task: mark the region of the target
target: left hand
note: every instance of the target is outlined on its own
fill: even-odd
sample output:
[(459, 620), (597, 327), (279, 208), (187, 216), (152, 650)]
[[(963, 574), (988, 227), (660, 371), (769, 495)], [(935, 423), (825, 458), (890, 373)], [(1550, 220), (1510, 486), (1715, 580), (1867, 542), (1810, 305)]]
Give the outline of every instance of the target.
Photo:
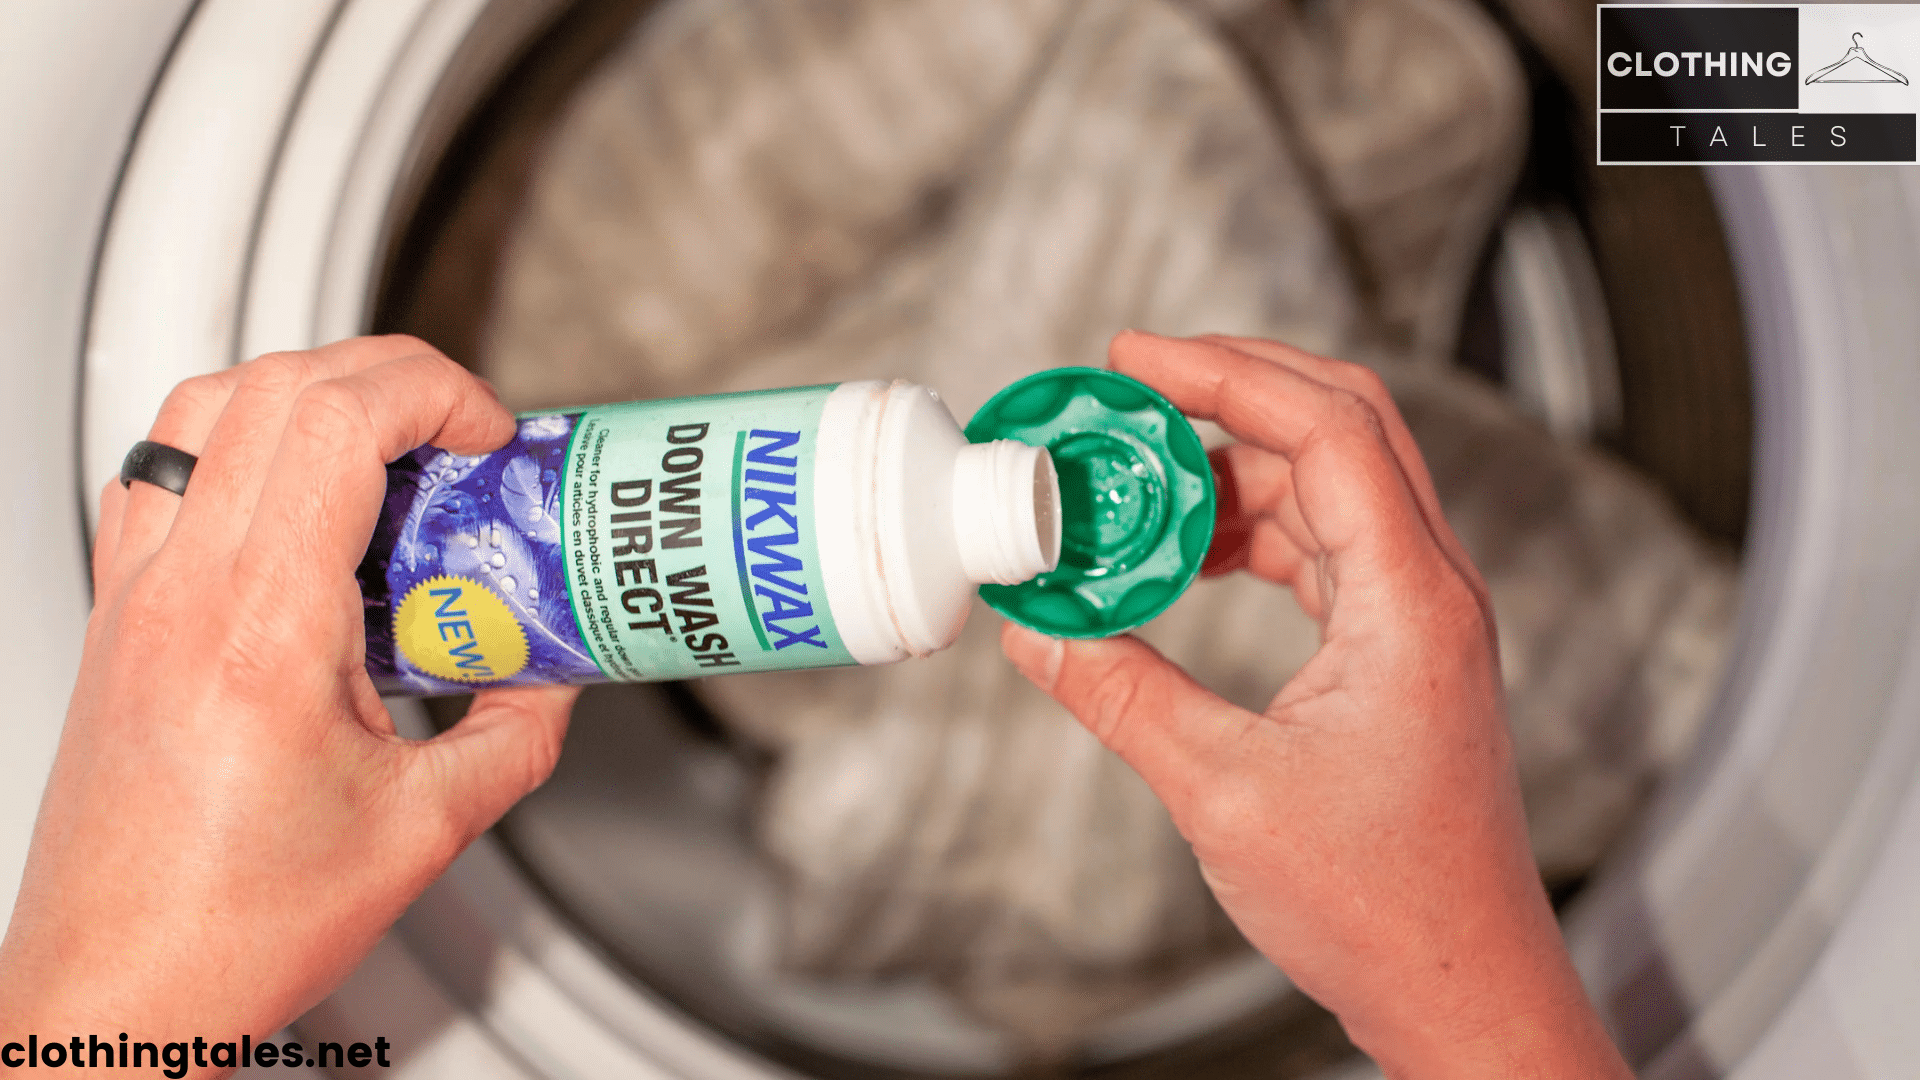
[(387, 462), (424, 443), (467, 455), (498, 449), (513, 435), (514, 421), (483, 382), (416, 338), (382, 337), (275, 355), (183, 383), (170, 396), (148, 437), (200, 456), (184, 498), (144, 483), (106, 488), (94, 556), (95, 599), (78, 678), (11, 923), (0, 949), (0, 1010), (10, 1039), (128, 1032), (134, 1040), (257, 1038), (281, 1027), (340, 984), (414, 898), (480, 833), (551, 773), (575, 692), (561, 687), (483, 691), (462, 723), (429, 742), (401, 739), (365, 671), (362, 599), (354, 576), (384, 499)]

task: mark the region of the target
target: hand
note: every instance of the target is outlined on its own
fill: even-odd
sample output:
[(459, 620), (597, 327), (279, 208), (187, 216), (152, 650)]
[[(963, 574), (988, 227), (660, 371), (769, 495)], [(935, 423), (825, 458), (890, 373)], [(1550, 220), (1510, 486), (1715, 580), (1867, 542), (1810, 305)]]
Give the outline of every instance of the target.
[(1134, 637), (1063, 643), (1009, 624), (1002, 643), (1013, 662), (1139, 772), (1166, 804), (1220, 902), (1251, 943), (1340, 1018), (1353, 1040), (1393, 1077), (1628, 1076), (1573, 972), (1531, 857), (1505, 718), (1488, 592), (1445, 521), (1422, 460), (1382, 383), (1371, 371), (1263, 341), (1211, 337), (1184, 341), (1128, 332), (1111, 343), (1112, 368), (1153, 385), (1187, 414), (1216, 421), (1242, 442), (1219, 454), (1224, 512), (1209, 570), (1244, 568), (1292, 588), (1303, 610), (1322, 625), (1322, 646), (1260, 715), (1227, 704)]
[(78, 679), (0, 961), (0, 1012), (16, 1037), (129, 1032), (135, 1040), (256, 1037), (275, 1031), (339, 984), (408, 905), (471, 840), (552, 771), (574, 692), (546, 687), (483, 692), (457, 727), (425, 743), (401, 739), (365, 672), (362, 602), (354, 574), (384, 499), (387, 462), (426, 442), (466, 455), (500, 448), (515, 424), (485, 384), (417, 339), (385, 336), (267, 357), (182, 384), (170, 395), (149, 437), (200, 456), (185, 498), (144, 483), (106, 488), (93, 561), (95, 597)]

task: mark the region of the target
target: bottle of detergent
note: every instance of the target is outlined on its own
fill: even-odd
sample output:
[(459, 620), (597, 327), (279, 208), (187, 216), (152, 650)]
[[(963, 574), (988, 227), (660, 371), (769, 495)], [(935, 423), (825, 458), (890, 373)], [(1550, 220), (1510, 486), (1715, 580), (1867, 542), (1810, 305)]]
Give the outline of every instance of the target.
[(365, 605), (368, 669), (382, 693), (449, 694), (499, 685), (667, 680), (729, 673), (890, 662), (940, 651), (957, 639), (977, 588), (996, 609), (1047, 632), (1091, 637), (1119, 631), (1157, 615), (1193, 577), (1211, 534), (1213, 494), (1204, 454), (1187, 421), (1144, 385), (1108, 372), (1066, 367), (1024, 379), (989, 401), (964, 434), (935, 392), (913, 383), (876, 381), (597, 406), (522, 415), (515, 438), (495, 453), (469, 457), (423, 447), (390, 466), (387, 500), (359, 574)]

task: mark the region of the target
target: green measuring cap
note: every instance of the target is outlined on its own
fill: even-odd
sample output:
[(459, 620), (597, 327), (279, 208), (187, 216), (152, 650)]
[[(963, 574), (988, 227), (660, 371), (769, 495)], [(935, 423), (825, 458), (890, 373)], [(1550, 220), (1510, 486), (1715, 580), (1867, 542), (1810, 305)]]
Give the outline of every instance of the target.
[(1012, 439), (1049, 449), (1059, 478), (1063, 518), (1058, 568), (1017, 586), (984, 585), (979, 593), (992, 608), (1024, 626), (1055, 637), (1096, 638), (1117, 635), (1147, 622), (1165, 610), (1196, 577), (1210, 544), (1215, 520), (1215, 489), (1204, 447), (1188, 420), (1163, 397), (1145, 384), (1112, 371), (1069, 366), (1032, 375), (1001, 390), (974, 415), (964, 431), (970, 442)]

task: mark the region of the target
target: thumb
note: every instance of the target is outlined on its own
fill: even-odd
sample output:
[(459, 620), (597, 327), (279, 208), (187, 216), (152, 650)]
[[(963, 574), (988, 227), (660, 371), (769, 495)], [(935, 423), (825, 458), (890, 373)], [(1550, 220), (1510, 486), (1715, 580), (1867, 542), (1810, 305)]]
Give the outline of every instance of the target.
[(468, 842), (493, 825), (512, 805), (546, 781), (556, 765), (578, 687), (540, 686), (485, 690), (476, 695), (467, 715), (455, 726), (426, 745), (434, 767), (430, 771), (441, 804)]
[(1003, 629), (1002, 644), (1006, 655), (1029, 680), (1065, 707), (1106, 746), (1128, 763), (1169, 806), (1181, 806), (1191, 799), (1195, 788), (1222, 763), (1221, 758), (1259, 717), (1233, 706), (1196, 683), (1187, 673), (1134, 636), (1070, 641), (1048, 637), (1010, 622)]

